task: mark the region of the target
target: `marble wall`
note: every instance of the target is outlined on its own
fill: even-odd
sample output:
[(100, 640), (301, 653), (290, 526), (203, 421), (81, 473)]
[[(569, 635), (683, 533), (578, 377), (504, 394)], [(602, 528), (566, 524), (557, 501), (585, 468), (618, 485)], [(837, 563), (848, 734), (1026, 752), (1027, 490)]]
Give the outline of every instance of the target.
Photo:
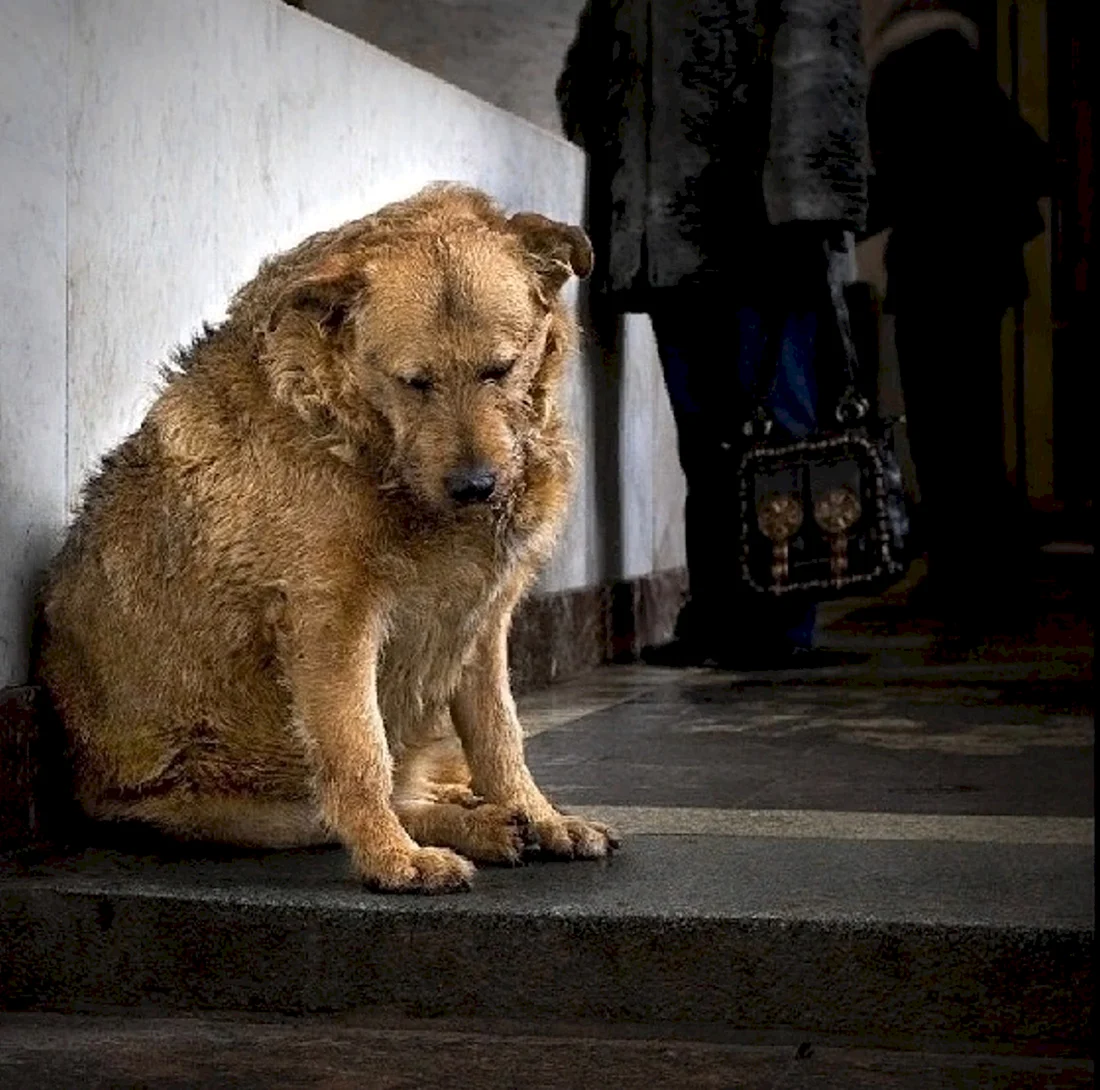
[[(87, 476), (102, 454), (136, 426), (155, 393), (159, 364), (204, 321), (218, 321), (231, 289), (251, 276), (264, 255), (442, 178), (466, 181), (490, 191), (507, 206), (580, 222), (584, 195), (584, 158), (566, 142), (277, 0), (15, 0), (0, 12), (0, 303), (0, 501), (0, 685), (23, 678), (30, 593)], [(591, 344), (574, 363), (567, 397), (582, 449), (576, 501), (562, 541), (540, 589), (544, 592), (573, 589), (682, 564), (681, 491), (668, 412), (647, 320), (628, 318), (622, 355), (613, 369)]]
[(553, 133), (561, 132), (554, 89), (566, 51), (575, 34), (577, 19), (585, 0), (400, 0), (294, 0), (297, 6), (376, 45)]
[(66, 405), (66, 92), (71, 4), (66, 0), (0, 4), (0, 685), (22, 677), (26, 669), (33, 593), (40, 574), (59, 541), (65, 515)]

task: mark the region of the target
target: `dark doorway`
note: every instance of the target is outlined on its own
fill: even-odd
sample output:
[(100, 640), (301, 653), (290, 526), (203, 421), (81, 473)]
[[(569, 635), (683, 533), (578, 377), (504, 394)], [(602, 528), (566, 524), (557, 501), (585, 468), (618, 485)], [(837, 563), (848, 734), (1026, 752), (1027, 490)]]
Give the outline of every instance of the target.
[(1072, 0), (1051, 0), (1048, 11), (1050, 133), (1055, 162), (1052, 199), (1052, 286), (1054, 417), (1054, 464), (1056, 497), (1066, 505), (1067, 512), (1086, 517), (1095, 499), (1093, 433), (1094, 424), (1096, 349), (1086, 301), (1093, 295), (1093, 203), (1095, 183), (1094, 142), (1096, 95), (1094, 78), (1086, 78), (1097, 66), (1094, 20), (1086, 17), (1092, 6)]

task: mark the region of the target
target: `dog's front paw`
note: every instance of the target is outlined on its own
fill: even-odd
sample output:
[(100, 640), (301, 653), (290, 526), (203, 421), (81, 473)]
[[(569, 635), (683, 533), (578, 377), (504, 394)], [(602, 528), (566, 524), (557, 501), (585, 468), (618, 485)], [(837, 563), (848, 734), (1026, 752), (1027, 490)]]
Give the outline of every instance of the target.
[(620, 846), (619, 838), (610, 827), (602, 823), (567, 815), (555, 814), (551, 817), (536, 821), (533, 825), (541, 852), (554, 857), (569, 859), (593, 859), (607, 856)]
[(353, 861), (357, 873), (372, 888), (381, 891), (432, 894), (458, 892), (469, 889), (476, 868), (469, 860), (447, 848), (429, 847), (417, 847), (411, 850), (378, 854), (353, 853)]

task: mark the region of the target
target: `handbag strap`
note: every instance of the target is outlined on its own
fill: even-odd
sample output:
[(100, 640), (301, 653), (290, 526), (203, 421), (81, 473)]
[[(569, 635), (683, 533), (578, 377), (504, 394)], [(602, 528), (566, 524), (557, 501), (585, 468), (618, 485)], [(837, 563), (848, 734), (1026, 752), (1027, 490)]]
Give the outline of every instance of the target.
[(846, 266), (851, 259), (847, 247), (839, 248), (831, 237), (823, 241), (827, 265), (827, 281), (845, 366), (847, 384), (836, 406), (835, 415), (837, 422), (846, 427), (858, 424), (870, 411), (870, 402), (858, 391), (858, 374), (859, 366), (851, 324), (850, 313), (844, 287), (848, 280)]

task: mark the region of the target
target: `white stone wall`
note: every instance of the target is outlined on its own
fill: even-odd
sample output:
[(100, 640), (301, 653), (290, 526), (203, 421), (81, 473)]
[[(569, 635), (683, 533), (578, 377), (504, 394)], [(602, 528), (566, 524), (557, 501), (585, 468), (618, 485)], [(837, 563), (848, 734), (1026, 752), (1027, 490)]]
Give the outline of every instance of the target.
[(295, 0), (304, 10), (527, 120), (557, 135), (561, 130), (554, 90), (566, 51), (575, 34), (577, 19), (585, 0)]
[(65, 513), (66, 408), (66, 71), (69, 43), (70, 0), (26, 0), (22, 3), (0, 2), (0, 685), (21, 679), (25, 669), (35, 579), (57, 545)]
[[(584, 156), (567, 143), (308, 15), (271, 0), (4, 0), (0, 14), (0, 684), (21, 681), (25, 673), (30, 594), (86, 478), (101, 455), (137, 425), (155, 392), (159, 364), (205, 320), (217, 321), (233, 288), (251, 276), (264, 255), (444, 177), (482, 186), (511, 209), (531, 209), (574, 223), (583, 218)], [(682, 496), (670, 420), (646, 319), (629, 319), (619, 420), (596, 419), (597, 354), (576, 360), (567, 397), (583, 450), (576, 502), (560, 547), (541, 589), (567, 590), (682, 564), (683, 546), (678, 521)], [(596, 487), (597, 448), (618, 443), (619, 481)], [(608, 526), (620, 537), (617, 550), (607, 550)], [(621, 570), (608, 570), (607, 556), (621, 556)]]

